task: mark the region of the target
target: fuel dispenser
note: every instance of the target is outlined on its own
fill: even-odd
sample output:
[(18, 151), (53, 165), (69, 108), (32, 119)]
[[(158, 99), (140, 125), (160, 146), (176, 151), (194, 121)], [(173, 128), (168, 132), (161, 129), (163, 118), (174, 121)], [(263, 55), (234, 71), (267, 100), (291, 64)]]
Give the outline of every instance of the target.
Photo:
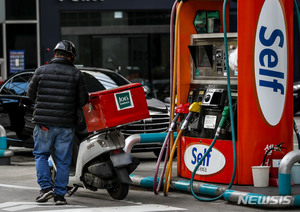
[[(238, 70), (229, 70), (234, 125), (235, 129), (237, 153), (237, 171), (234, 183), (242, 185), (253, 185), (251, 166), (261, 165), (264, 156), (269, 147), (285, 141), (285, 146), (287, 153), (293, 149), (293, 110), (292, 106), (293, 96), (292, 88), (293, 82), (293, 59), (287, 55), (292, 55), (293, 49), (292, 39), (293, 25), (292, 21), (293, 2), (288, 0), (261, 0), (257, 1), (238, 1), (238, 33), (227, 33), (227, 41), (229, 54), (238, 47)], [(202, 102), (200, 114), (195, 116), (182, 135), (178, 146), (177, 175), (190, 179), (196, 165), (207, 151), (213, 140), (225, 106), (228, 106), (227, 72), (225, 64), (225, 51), (222, 19), (223, 13), (221, 9), (223, 1), (214, 0), (210, 1), (190, 0), (183, 3), (179, 17), (177, 34), (178, 38), (175, 42), (177, 46), (175, 55), (177, 74), (177, 104)], [(229, 184), (233, 170), (233, 151), (231, 129), (231, 124), (228, 119), (224, 125), (213, 148), (209, 152), (196, 172), (194, 179), (207, 182), (224, 183)], [(208, 14), (214, 14), (214, 18), (208, 18)]]
[[(181, 176), (190, 178), (195, 166), (206, 152), (215, 135), (218, 124), (221, 120), (224, 107), (228, 105), (227, 81), (226, 80), (227, 75), (225, 61), (225, 51), (223, 33), (214, 33), (212, 34), (195, 34), (191, 35), (191, 45), (188, 46), (191, 55), (190, 80), (190, 86), (188, 98), (188, 103), (198, 102), (202, 102), (201, 112), (192, 122), (188, 127), (183, 136), (181, 142), (181, 157), (184, 161), (181, 165)], [(233, 154), (231, 142), (231, 131), (229, 119), (228, 119), (219, 135), (219, 139), (216, 143), (214, 147), (204, 160), (195, 175), (195, 180), (208, 181), (223, 183), (228, 183), (231, 178), (233, 159)], [(237, 107), (237, 70), (230, 70), (231, 74), (233, 101), (235, 116), (236, 119)], [(229, 50), (234, 51), (237, 47), (237, 33), (228, 33)], [(219, 159), (215, 160), (216, 156)]]
[[(191, 44), (189, 48), (191, 55), (191, 72), (190, 87), (188, 99), (188, 103), (198, 102), (202, 102), (202, 112), (199, 117), (197, 117), (189, 128), (190, 129), (186, 134), (193, 137), (212, 139), (214, 138), (216, 126), (220, 122), (224, 106), (228, 105), (227, 95), (225, 56), (223, 33), (216, 33), (214, 34), (197, 34), (191, 36)], [(234, 98), (234, 103), (236, 106), (237, 94), (237, 70), (231, 70), (232, 91)], [(231, 33), (227, 35), (231, 50), (235, 50), (237, 47), (237, 33)], [(220, 135), (220, 138), (224, 140), (231, 140), (230, 130), (228, 129)]]

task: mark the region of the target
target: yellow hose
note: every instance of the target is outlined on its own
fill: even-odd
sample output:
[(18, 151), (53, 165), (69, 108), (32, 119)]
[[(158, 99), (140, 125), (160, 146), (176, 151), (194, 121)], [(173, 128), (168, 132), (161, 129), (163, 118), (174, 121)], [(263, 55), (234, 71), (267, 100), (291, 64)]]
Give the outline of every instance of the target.
[[(178, 40), (178, 29), (179, 15), (181, 8), (183, 4), (183, 1), (181, 1), (178, 6), (177, 11), (175, 25), (175, 30), (174, 49), (174, 61), (173, 82), (172, 99), (171, 116), (171, 120), (175, 119), (174, 118), (175, 107), (175, 103), (176, 93), (175, 95), (176, 90), (177, 72), (177, 60)], [(166, 179), (169, 179), (167, 184), (167, 180), (165, 180), (164, 189), (164, 195), (167, 195), (170, 182), (172, 166), (172, 160), (173, 159), (169, 158), (169, 162), (167, 172), (166, 176), (165, 174)], [(173, 143), (174, 138), (173, 133), (171, 133), (170, 138), (170, 148), (173, 149)], [(179, 137), (181, 137), (177, 135), (177, 139)], [(176, 144), (174, 144), (175, 148), (176, 146)]]
[(176, 149), (177, 144), (180, 139), (181, 135), (183, 131), (183, 129), (181, 129), (178, 134), (173, 146), (172, 151), (171, 151), (169, 160), (168, 165), (166, 171), (164, 186), (164, 189), (163, 189), (165, 197), (167, 195), (169, 190), (171, 178), (172, 164), (173, 157)]

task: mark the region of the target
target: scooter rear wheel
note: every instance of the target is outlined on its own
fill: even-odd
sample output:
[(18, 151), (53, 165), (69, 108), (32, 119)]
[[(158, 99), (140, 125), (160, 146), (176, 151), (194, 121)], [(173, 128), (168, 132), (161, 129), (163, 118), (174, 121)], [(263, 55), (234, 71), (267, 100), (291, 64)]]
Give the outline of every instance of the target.
[(119, 180), (115, 187), (111, 189), (107, 189), (108, 192), (110, 196), (114, 199), (121, 200), (125, 199), (128, 194), (129, 190), (129, 184), (121, 183)]

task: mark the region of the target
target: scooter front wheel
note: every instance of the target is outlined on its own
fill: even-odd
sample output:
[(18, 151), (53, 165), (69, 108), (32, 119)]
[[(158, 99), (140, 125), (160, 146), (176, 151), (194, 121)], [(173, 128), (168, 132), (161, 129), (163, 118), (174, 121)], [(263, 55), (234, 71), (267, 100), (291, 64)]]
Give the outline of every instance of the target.
[(110, 196), (114, 199), (121, 200), (125, 199), (128, 194), (129, 190), (129, 184), (123, 183), (122, 183), (118, 180), (117, 184), (112, 188), (111, 189), (107, 189), (108, 192)]

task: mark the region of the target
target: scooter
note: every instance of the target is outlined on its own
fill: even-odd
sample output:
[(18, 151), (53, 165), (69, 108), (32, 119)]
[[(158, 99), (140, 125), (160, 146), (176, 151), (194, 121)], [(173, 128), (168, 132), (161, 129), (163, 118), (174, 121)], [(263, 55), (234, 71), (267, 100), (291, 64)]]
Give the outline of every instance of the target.
[[(139, 160), (122, 150), (125, 145), (125, 139), (122, 133), (117, 128), (103, 132), (93, 134), (84, 139), (79, 144), (78, 139), (74, 139), (73, 150), (73, 160), (72, 162), (75, 166), (75, 170), (72, 174), (72, 164), (70, 170), (70, 174), (68, 188), (68, 192), (69, 196), (76, 192), (79, 187), (83, 187), (90, 190), (95, 191), (98, 189), (106, 189), (111, 197), (114, 199), (121, 200), (127, 197), (129, 186), (132, 182), (129, 176), (129, 174), (133, 172), (139, 164)], [(50, 160), (53, 164), (50, 168), (52, 173), (52, 179), (54, 183), (55, 173), (56, 175), (56, 168), (54, 159), (51, 155)]]

